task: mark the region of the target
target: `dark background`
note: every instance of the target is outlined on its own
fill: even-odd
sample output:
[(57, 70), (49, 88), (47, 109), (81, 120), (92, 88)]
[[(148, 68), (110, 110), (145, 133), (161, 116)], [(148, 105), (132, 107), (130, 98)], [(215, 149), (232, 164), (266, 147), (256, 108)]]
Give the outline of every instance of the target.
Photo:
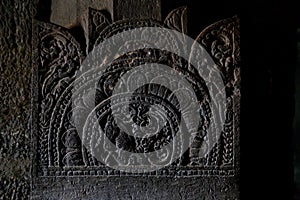
[[(300, 28), (299, 14), (295, 3), (284, 1), (280, 3), (270, 2), (251, 2), (247, 3), (206, 1), (193, 0), (185, 1), (163, 0), (162, 7), (171, 8), (188, 4), (188, 23), (189, 35), (195, 38), (202, 29), (213, 22), (238, 14), (241, 19), (242, 84), (241, 121), (241, 176), (240, 183), (241, 199), (278, 199), (287, 200), (292, 198), (300, 181), (297, 175), (297, 169), (300, 169), (300, 145), (298, 133), (300, 129), (300, 122), (299, 108), (296, 116), (294, 120), (295, 105), (299, 106), (299, 93), (295, 96), (295, 90), (300, 91), (299, 71), (299, 62), (297, 66), (297, 41), (300, 42), (297, 36), (297, 27)], [(31, 45), (31, 21), (36, 12), (37, 1), (23, 0), (1, 0), (0, 5), (0, 126), (0, 199), (22, 199), (30, 196), (30, 131), (29, 127), (30, 111)], [(163, 12), (163, 18), (169, 12), (166, 8)], [(295, 184), (294, 181), (294, 165), (295, 167)]]
[(188, 23), (189, 35), (195, 38), (201, 30), (215, 21), (236, 15), (241, 18), (241, 32), (242, 78), (241, 125), (241, 174), (240, 183), (241, 199), (300, 199), (300, 175), (296, 172), (300, 170), (300, 110), (295, 107), (300, 108), (300, 66), (297, 60), (298, 51), (296, 46), (300, 41), (300, 37), (297, 33), (297, 28), (300, 28), (300, 15), (295, 2), (289, 1), (274, 2), (268, 1), (251, 1), (246, 2), (236, 1), (225, 2), (208, 1), (202, 2), (191, 0), (188, 4)]

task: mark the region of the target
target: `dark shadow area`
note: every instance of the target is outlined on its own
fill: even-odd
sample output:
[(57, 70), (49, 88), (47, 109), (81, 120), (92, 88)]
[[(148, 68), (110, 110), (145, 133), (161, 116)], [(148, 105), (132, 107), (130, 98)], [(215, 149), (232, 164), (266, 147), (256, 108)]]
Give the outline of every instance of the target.
[(37, 13), (35, 17), (36, 19), (47, 22), (50, 22), (51, 12), (51, 7), (52, 1), (50, 0), (40, 0), (37, 5)]
[(241, 128), (240, 132), (241, 138), (241, 176), (240, 183), (241, 199), (282, 199), (286, 200), (293, 199), (294, 194), (293, 145), (293, 124), (295, 109), (295, 88), (294, 84), (295, 76), (296, 56), (297, 50), (296, 27), (297, 13), (295, 4), (284, 2), (279, 3), (258, 1), (249, 3), (238, 3), (235, 1), (220, 3), (209, 1), (202, 2), (199, 4), (197, 0), (188, 1), (188, 24), (189, 34), (194, 38), (198, 35), (203, 28), (214, 22), (237, 14), (241, 20), (241, 33), (242, 77)]
[(297, 35), (297, 48), (298, 50), (297, 59), (296, 71), (295, 75), (296, 96), (296, 105), (295, 103), (296, 109), (294, 123), (294, 143), (293, 143), (295, 151), (294, 156), (294, 170), (295, 190), (295, 198), (293, 199), (297, 200), (300, 199), (300, 133), (300, 83), (300, 22), (298, 19), (297, 28), (298, 28)]
[(242, 68), (241, 141), (241, 199), (293, 199), (294, 193), (293, 170), (293, 148), (292, 144), (293, 128), (293, 121), (295, 109), (295, 101), (294, 96), (295, 92), (294, 83), (294, 79), (296, 55), (296, 25), (295, 23), (296, 15), (295, 5), (289, 4), (284, 2), (280, 3), (270, 3), (254, 2), (241, 8), (241, 34)]
[(166, 19), (166, 18), (171, 11), (175, 9), (180, 7), (188, 5), (187, 4), (187, 0), (175, 0), (177, 1), (171, 0), (162, 0), (161, 3), (161, 8), (162, 6), (161, 12), (162, 16), (162, 20)]
[(201, 1), (201, 4), (199, 1), (195, 0), (189, 0), (188, 2), (187, 0), (188, 10), (188, 35), (192, 37), (192, 38), (196, 38), (201, 31), (208, 26), (214, 23), (223, 19), (235, 16), (240, 14), (240, 7), (237, 1), (221, 1), (217, 2), (213, 1)]

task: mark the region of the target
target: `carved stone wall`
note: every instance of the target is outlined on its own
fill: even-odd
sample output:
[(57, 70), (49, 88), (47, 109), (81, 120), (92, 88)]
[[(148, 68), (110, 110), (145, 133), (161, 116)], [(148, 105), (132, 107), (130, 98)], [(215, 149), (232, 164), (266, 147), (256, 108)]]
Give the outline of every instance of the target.
[[(192, 0), (185, 2), (181, 0), (163, 0), (161, 7), (161, 18), (157, 18), (161, 25), (187, 33), (195, 38), (208, 26), (220, 20), (234, 16), (236, 7), (241, 12), (242, 52), (243, 57), (242, 78), (242, 110), (241, 122), (242, 172), (241, 181), (235, 176), (179, 176), (175, 177), (165, 176), (109, 176), (110, 171), (99, 175), (92, 173), (84, 178), (73, 171), (68, 174), (53, 175), (44, 177), (36, 171), (30, 172), (31, 166), (41, 170), (37, 152), (33, 151), (35, 157), (31, 157), (30, 149), (35, 150), (38, 143), (31, 142), (31, 129), (37, 131), (39, 127), (31, 127), (31, 77), (39, 77), (32, 73), (32, 19), (38, 19), (42, 33), (47, 35), (48, 41), (44, 45), (58, 44), (50, 56), (44, 51), (45, 60), (61, 56), (56, 51), (60, 48), (64, 49), (66, 41), (70, 46), (72, 56), (84, 57), (96, 41), (97, 34), (105, 27), (115, 22), (112, 16), (114, 10), (111, 1), (83, 0), (71, 1), (61, 1), (61, 5), (69, 10), (56, 10), (58, 0), (29, 1), (25, 0), (2, 0), (0, 4), (0, 131), (0, 199), (40, 199), (234, 199), (275, 199), (291, 199), (293, 190), (291, 140), (294, 99), (293, 81), (294, 77), (295, 31), (294, 25), (298, 7), (290, 2), (252, 2), (248, 4), (225, 1), (223, 3), (214, 1), (204, 1)], [(200, 36), (198, 41), (208, 48), (216, 63), (226, 65), (225, 72), (234, 64), (228, 55), (232, 55), (230, 39), (226, 37), (227, 33), (221, 27), (219, 31), (208, 34), (208, 40)], [(77, 154), (73, 151), (74, 139), (70, 139), (61, 144), (64, 149), (61, 153), (68, 155), (63, 161), (66, 165), (81, 165), (81, 159), (76, 159)], [(185, 15), (181, 14), (187, 4), (187, 28), (180, 23), (174, 24), (174, 20), (182, 22), (186, 21)], [(72, 131), (66, 131), (62, 138), (75, 138)], [(216, 33), (221, 33), (222, 37), (211, 43), (209, 38), (214, 38)], [(85, 21), (96, 22), (96, 26), (90, 30)], [(39, 80), (40, 83), (58, 82), (54, 79)], [(64, 66), (72, 66), (66, 60), (57, 60)], [(37, 107), (32, 107), (35, 113), (43, 101), (36, 101)], [(46, 95), (55, 88), (46, 87)], [(104, 8), (106, 11), (97, 16), (98, 11)], [(89, 13), (85, 12), (88, 6), (92, 7)], [(49, 76), (46, 69), (40, 73)], [(79, 3), (81, 7), (74, 6), (73, 2)], [(46, 174), (51, 170), (46, 166)], [(73, 16), (69, 18), (61, 17), (66, 15)], [(167, 15), (175, 17), (167, 19)], [(227, 87), (232, 87), (229, 81)], [(33, 121), (35, 125), (40, 121)], [(55, 34), (49, 35), (54, 30)], [(90, 16), (96, 16), (93, 20)], [(221, 49), (223, 53), (217, 53)], [(43, 64), (52, 65), (46, 62)]]
[[(113, 1), (113, 11), (101, 10), (90, 8), (79, 18), (75, 15), (77, 22), (76, 35), (74, 27), (68, 25), (64, 27), (44, 21), (35, 20), (33, 28), (33, 79), (32, 130), (33, 163), (32, 168), (33, 183), (32, 194), (32, 199), (54, 198), (77, 198), (81, 196), (85, 198), (122, 199), (131, 198), (144, 199), (144, 195), (138, 195), (138, 191), (143, 191), (147, 198), (177, 199), (181, 197), (185, 199), (239, 199), (238, 183), (239, 171), (239, 132), (240, 94), (240, 67), (239, 20), (236, 16), (216, 22), (204, 29), (196, 39), (205, 49), (212, 58), (221, 74), (225, 87), (225, 122), (222, 128), (221, 134), (208, 154), (204, 157), (199, 157), (203, 145), (208, 145), (211, 141), (217, 139), (206, 136), (211, 122), (209, 116), (213, 114), (209, 104), (210, 99), (207, 87), (193, 66), (189, 65), (188, 61), (169, 52), (165, 52), (157, 49), (149, 49), (141, 50), (124, 55), (112, 62), (108, 69), (104, 78), (99, 79), (96, 95), (96, 111), (97, 119), (88, 118), (85, 123), (90, 129), (84, 129), (84, 136), (80, 136), (72, 117), (75, 111), (80, 112), (81, 117), (90, 115), (88, 108), (93, 100), (89, 97), (88, 90), (74, 85), (75, 79), (85, 58), (96, 46), (106, 39), (122, 31), (145, 27), (165, 27), (187, 34), (187, 14), (188, 10), (186, 6), (176, 8), (167, 15), (165, 19), (161, 19), (160, 1), (154, 1), (150, 4), (130, 1)], [(190, 143), (189, 149), (176, 161), (159, 170), (142, 173), (128, 173), (107, 166), (94, 157), (95, 152), (88, 150), (89, 147), (84, 145), (86, 140), (91, 145), (93, 137), (102, 138), (92, 123), (99, 122), (105, 134), (118, 148), (136, 153), (143, 153), (155, 151), (170, 141), (169, 137), (176, 131), (181, 113), (176, 106), (176, 98), (171, 101), (166, 88), (159, 86), (149, 86), (137, 93), (136, 100), (131, 99), (131, 109), (135, 123), (146, 123), (145, 115), (148, 111), (147, 105), (158, 101), (168, 112), (169, 119), (165, 128), (161, 130), (160, 136), (151, 137), (146, 142), (142, 139), (131, 137), (125, 134), (119, 129), (106, 102), (112, 101), (112, 89), (120, 77), (129, 70), (148, 62), (167, 65), (183, 74), (190, 81), (197, 96), (199, 105), (203, 107), (200, 126), (195, 133), (196, 137)], [(113, 153), (106, 156), (105, 160), (110, 159), (118, 165), (122, 164), (127, 165), (137, 161), (125, 160)], [(92, 70), (81, 76), (82, 80), (89, 80), (98, 79), (97, 73)], [(120, 106), (127, 102), (126, 97), (121, 94), (114, 101), (119, 102)], [(72, 95), (81, 91), (83, 95), (78, 98), (74, 109)], [(144, 80), (146, 73), (131, 79)], [(111, 148), (104, 143), (100, 148), (104, 151)], [(183, 151), (179, 148), (172, 151)], [(161, 70), (153, 68), (154, 71)], [(123, 9), (129, 7), (133, 9)], [(174, 180), (174, 185), (170, 186)]]

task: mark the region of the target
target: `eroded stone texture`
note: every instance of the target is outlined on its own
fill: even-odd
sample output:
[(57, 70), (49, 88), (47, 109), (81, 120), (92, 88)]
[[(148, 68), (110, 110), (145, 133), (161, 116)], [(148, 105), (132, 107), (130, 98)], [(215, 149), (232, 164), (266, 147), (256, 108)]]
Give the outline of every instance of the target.
[(114, 19), (115, 21), (119, 20), (130, 19), (151, 19), (159, 21), (161, 20), (161, 0), (141, 0), (137, 1), (133, 0), (114, 0), (113, 8), (114, 10)]
[(82, 17), (89, 7), (92, 8), (99, 10), (105, 10), (110, 13), (113, 13), (113, 0), (78, 0), (67, 0), (69, 1), (61, 0), (52, 0), (51, 8), (52, 10), (50, 21), (54, 23), (61, 26), (66, 27), (78, 26), (80, 24), (81, 20)]
[(32, 16), (35, 9), (33, 9), (34, 1), (26, 0), (19, 0), (13, 1), (5, 0), (0, 2), (0, 11), (1, 15), (0, 26), (0, 100), (0, 189), (0, 199), (28, 199), (30, 192), (30, 131), (29, 127), (30, 111), (30, 107), (31, 69), (31, 36)]
[[(147, 200), (160, 199), (167, 200), (172, 199), (195, 200), (239, 200), (238, 186), (236, 184), (236, 179), (232, 177), (230, 178), (215, 177), (207, 178), (178, 178), (136, 177), (121, 177), (91, 178), (88, 179), (68, 178), (59, 178), (59, 182), (53, 178), (44, 180), (34, 187), (33, 199), (82, 199), (109, 200), (113, 199), (120, 200), (127, 200), (131, 199), (140, 200)], [(44, 188), (52, 188), (46, 191)]]

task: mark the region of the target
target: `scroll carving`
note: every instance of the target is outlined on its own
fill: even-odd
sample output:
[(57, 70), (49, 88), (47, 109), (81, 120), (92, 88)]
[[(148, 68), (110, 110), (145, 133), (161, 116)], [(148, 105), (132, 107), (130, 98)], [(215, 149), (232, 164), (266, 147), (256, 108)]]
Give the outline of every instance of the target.
[[(239, 127), (239, 106), (240, 98), (239, 87), (240, 83), (239, 76), (240, 53), (239, 44), (239, 19), (235, 17), (220, 21), (208, 27), (200, 33), (196, 40), (205, 47), (221, 70), (225, 82), (227, 103), (225, 125), (221, 137), (210, 153), (205, 158), (199, 158), (199, 148), (205, 143), (206, 127), (210, 122), (208, 117), (211, 113), (207, 87), (203, 80), (183, 58), (168, 52), (152, 49), (143, 49), (120, 56), (109, 66), (104, 77), (99, 80), (95, 99), (89, 99), (89, 91), (84, 88), (76, 88), (73, 84), (76, 75), (85, 57), (84, 51), (89, 52), (104, 40), (123, 31), (143, 27), (167, 27), (185, 33), (187, 32), (186, 23), (187, 7), (181, 7), (171, 12), (164, 21), (164, 23), (151, 20), (137, 20), (131, 19), (113, 22), (108, 16), (101, 11), (90, 9), (88, 13), (88, 17), (84, 19), (87, 45), (87, 50), (82, 47), (66, 29), (55, 25), (36, 21), (34, 30), (35, 50), (35, 63), (37, 70), (39, 87), (38, 92), (39, 103), (38, 112), (38, 154), (40, 175), (76, 176), (85, 173), (92, 175), (105, 175), (109, 169), (111, 175), (120, 175), (119, 171), (110, 169), (97, 160), (93, 155), (96, 152), (89, 152), (87, 148), (103, 150), (110, 148), (109, 144), (97, 143), (90, 142), (90, 147), (84, 147), (75, 127), (75, 120), (84, 120), (88, 119), (85, 123), (90, 124), (88, 129), (83, 128), (85, 134), (82, 140), (87, 141), (99, 140), (104, 136), (108, 137), (113, 144), (119, 148), (130, 152), (141, 153), (154, 151), (172, 140), (172, 136), (176, 133), (180, 117), (183, 113), (177, 108), (178, 101), (167, 88), (153, 84), (147, 85), (136, 90), (132, 99), (127, 99), (121, 94), (112, 98), (112, 88), (124, 73), (140, 65), (147, 63), (157, 63), (166, 65), (186, 76), (196, 93), (199, 102), (203, 107), (202, 126), (198, 130), (194, 141), (190, 141), (190, 148), (186, 153), (168, 168), (164, 169), (163, 175), (172, 175), (183, 176), (188, 173), (199, 176), (205, 175), (235, 175), (235, 159), (236, 154), (235, 143), (238, 139)], [(128, 136), (118, 128), (109, 106), (110, 101), (118, 101), (116, 115), (126, 123), (127, 117), (122, 110), (123, 104), (131, 101), (129, 108), (132, 120), (138, 124), (145, 124), (150, 123), (147, 115), (150, 105), (158, 102), (167, 112), (168, 116), (166, 125), (157, 136), (148, 138)], [(108, 154), (103, 160), (113, 157), (112, 161), (118, 164), (127, 165), (138, 161), (138, 157), (127, 160), (115, 154)], [(131, 77), (129, 81), (135, 81), (151, 79), (144, 72)], [(99, 79), (94, 71), (90, 71), (81, 78), (88, 81)], [(72, 105), (72, 96), (74, 92), (83, 93)], [(97, 118), (90, 117), (89, 110), (94, 105)], [(100, 122), (103, 132), (96, 131), (94, 124)], [(72, 112), (79, 112), (80, 116), (76, 119), (72, 118)], [(153, 123), (157, 123), (161, 120), (158, 115)], [(166, 83), (171, 82), (169, 77), (165, 76)], [(163, 155), (167, 158), (172, 155), (167, 153)], [(126, 83), (128, 87), (124, 90), (129, 90), (130, 83)], [(137, 135), (140, 130), (132, 130)], [(149, 70), (159, 71), (160, 69), (153, 68)], [(190, 98), (187, 93), (185, 98)], [(85, 166), (85, 171), (80, 169)], [(183, 149), (176, 149), (177, 152)], [(96, 101), (93, 105), (92, 101)]]
[(235, 16), (236, 17), (229, 18), (215, 23), (209, 26), (202, 31), (196, 39), (196, 41), (203, 45), (206, 49), (211, 55), (222, 71), (226, 81), (230, 81), (230, 79), (234, 81), (238, 79), (235, 76), (234, 72), (240, 65), (240, 39), (239, 18)]
[(170, 12), (168, 16), (166, 18), (164, 22), (165, 26), (169, 28), (173, 29), (186, 34), (187, 32), (187, 7), (185, 6), (178, 8)]
[(209, 26), (200, 33), (196, 40), (198, 42), (203, 45), (213, 58), (218, 66), (223, 75), (224, 83), (226, 84), (227, 106), (227, 110), (224, 128), (220, 142), (212, 152), (211, 156), (206, 160), (209, 162), (218, 163), (225, 166), (234, 164), (235, 151), (234, 144), (238, 141), (233, 141), (238, 138), (237, 134), (239, 131), (239, 118), (240, 109), (239, 107), (240, 97), (240, 35), (239, 18), (235, 16), (234, 17), (222, 20)]
[(86, 15), (83, 18), (82, 22), (82, 26), (85, 27), (85, 32), (86, 38), (88, 42), (87, 46), (88, 50), (87, 52), (89, 52), (93, 49), (93, 45), (95, 42), (98, 36), (103, 30), (105, 28), (111, 24), (112, 22), (110, 14), (108, 12), (95, 10), (96, 9), (89, 8)]
[[(84, 55), (79, 44), (67, 30), (61, 27), (54, 25), (35, 21), (35, 28), (35, 58), (38, 71), (38, 80), (41, 85), (38, 92), (40, 105), (39, 106), (39, 130), (40, 156), (41, 154), (40, 161), (43, 165), (48, 166), (58, 165), (59, 161), (59, 152), (61, 149), (61, 145), (58, 141), (57, 132), (51, 133), (51, 125), (55, 118), (55, 114), (53, 111), (57, 105), (57, 102), (63, 92), (74, 80), (76, 72), (79, 68), (83, 59)], [(65, 152), (70, 154), (70, 149)], [(66, 136), (66, 140), (71, 139)]]

